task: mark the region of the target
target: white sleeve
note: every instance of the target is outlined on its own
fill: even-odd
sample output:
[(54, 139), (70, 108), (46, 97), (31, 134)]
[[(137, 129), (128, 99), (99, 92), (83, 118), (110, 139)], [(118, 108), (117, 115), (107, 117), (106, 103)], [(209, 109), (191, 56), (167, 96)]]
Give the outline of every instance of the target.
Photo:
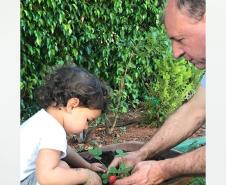
[(43, 131), (42, 136), (40, 140), (39, 150), (44, 148), (53, 149), (60, 151), (61, 151), (61, 158), (67, 157), (66, 156), (67, 143), (66, 134), (64, 130), (61, 126), (57, 125), (54, 125), (52, 124), (47, 126), (49, 127), (47, 128)]

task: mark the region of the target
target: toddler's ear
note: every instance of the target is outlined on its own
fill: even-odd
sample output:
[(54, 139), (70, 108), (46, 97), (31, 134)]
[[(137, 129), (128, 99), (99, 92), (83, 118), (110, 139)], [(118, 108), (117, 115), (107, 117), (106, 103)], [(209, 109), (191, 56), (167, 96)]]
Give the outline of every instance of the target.
[(79, 99), (77, 98), (70, 98), (67, 103), (67, 107), (66, 107), (68, 111), (72, 111), (72, 109), (78, 107), (79, 105)]

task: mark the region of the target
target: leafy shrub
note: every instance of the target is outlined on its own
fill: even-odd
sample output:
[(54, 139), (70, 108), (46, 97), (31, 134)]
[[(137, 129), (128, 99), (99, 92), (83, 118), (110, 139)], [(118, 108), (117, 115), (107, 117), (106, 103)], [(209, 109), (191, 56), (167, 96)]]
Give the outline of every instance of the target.
[[(137, 59), (134, 68), (138, 69), (137, 68), (141, 66), (143, 73), (138, 74), (142, 76), (142, 81), (139, 79), (135, 84), (141, 85), (143, 91), (138, 91), (144, 96), (138, 96), (140, 101), (145, 101), (145, 106), (144, 106), (147, 123), (149, 123), (155, 126), (160, 126), (169, 114), (175, 111), (179, 106), (190, 98), (195, 92), (198, 86), (201, 77), (204, 71), (196, 69), (194, 66), (183, 59), (176, 59), (173, 57), (169, 40), (163, 26), (157, 26), (155, 27), (150, 27), (150, 30), (142, 37), (133, 40), (133, 45), (131, 51), (131, 56)], [(130, 65), (130, 59), (127, 63), (127, 69)], [(136, 70), (130, 72), (130, 74), (138, 71)], [(134, 91), (140, 88), (136, 87), (135, 86)]]
[[(21, 3), (21, 111), (22, 121), (28, 117), (38, 109), (33, 96), (34, 89), (40, 85), (42, 77), (49, 72), (50, 67), (74, 61), (78, 65), (84, 67), (101, 78), (106, 80), (114, 90), (114, 97), (116, 96), (119, 88), (121, 79), (124, 74), (125, 69), (128, 59), (131, 58), (129, 49), (126, 44), (148, 31), (150, 26), (155, 26), (160, 6), (157, 0), (147, 0), (143, 2), (136, 0), (132, 1), (124, 1), (120, 0), (110, 1), (100, 1), (96, 0), (91, 2), (83, 0), (79, 1), (70, 0), (64, 1), (49, 0), (45, 1), (41, 0), (22, 0)], [(141, 81), (140, 70), (135, 72), (136, 67), (129, 70), (126, 77), (126, 85), (128, 88), (123, 91), (123, 102), (119, 109), (125, 112), (128, 110), (128, 102), (135, 107), (138, 103), (140, 91), (143, 88), (135, 82)], [(130, 71), (137, 74), (135, 77), (130, 75)]]
[[(160, 15), (164, 1), (152, 0), (146, 0), (142, 1), (136, 0), (131, 1), (127, 0), (102, 1), (98, 0), (91, 1), (79, 0), (81, 1), (69, 0), (64, 1), (58, 0), (21, 0), (21, 78), (21, 121), (23, 121), (36, 112), (39, 108), (34, 97), (34, 91), (42, 82), (43, 76), (49, 72), (52, 67), (74, 61), (77, 65), (87, 69), (94, 74), (108, 83), (112, 89), (112, 104), (111, 109), (117, 117), (118, 113), (125, 112), (138, 106), (140, 102), (156, 100), (163, 102), (169, 101), (169, 105), (165, 105), (161, 112), (153, 112), (154, 106), (147, 106), (151, 120), (156, 120), (155, 115), (160, 114), (160, 117), (165, 117), (178, 103), (175, 103), (167, 96), (172, 95), (176, 101), (182, 100), (191, 88), (181, 86), (189, 77), (183, 77), (194, 72), (193, 68), (182, 65), (172, 65), (172, 61), (169, 57), (169, 45), (165, 45), (166, 40), (157, 38), (156, 33), (163, 37), (163, 30), (160, 26)], [(173, 79), (168, 76), (172, 76), (177, 83), (169, 83), (168, 80)], [(172, 73), (179, 74), (182, 69), (182, 74), (178, 77)], [(164, 75), (164, 81), (160, 80)], [(164, 87), (170, 84), (170, 88)], [(193, 83), (191, 78), (189, 83)]]
[[(144, 50), (142, 55), (147, 57), (151, 57), (150, 60), (154, 63), (151, 67), (152, 71), (152, 75), (148, 80), (147, 84), (145, 84), (147, 88), (147, 96), (145, 100), (145, 111), (147, 122), (155, 126), (160, 126), (166, 118), (194, 94), (198, 86), (201, 77), (204, 72), (195, 68), (194, 66), (183, 59), (177, 59), (177, 60), (173, 58), (169, 40), (166, 35), (164, 28), (153, 28), (151, 34), (147, 35), (147, 40), (145, 44)], [(153, 50), (161, 51), (159, 52), (154, 52)]]

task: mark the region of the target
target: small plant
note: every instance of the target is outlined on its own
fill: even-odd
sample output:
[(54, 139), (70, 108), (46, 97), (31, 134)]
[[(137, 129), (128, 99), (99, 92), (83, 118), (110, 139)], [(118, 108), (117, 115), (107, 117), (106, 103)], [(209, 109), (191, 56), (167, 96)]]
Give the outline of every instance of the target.
[(100, 148), (96, 147), (93, 148), (88, 150), (89, 154), (90, 154), (96, 159), (99, 161), (101, 160), (102, 150)]
[(126, 132), (127, 129), (124, 125), (123, 127), (119, 127), (119, 130), (121, 134), (127, 133)]
[[(101, 178), (102, 178), (103, 184), (105, 184), (109, 183), (110, 185), (114, 183), (116, 180), (124, 177), (129, 176), (132, 169), (131, 167), (127, 167), (124, 163), (121, 163), (118, 168), (114, 167), (110, 167), (107, 173), (104, 173), (100, 174)], [(97, 160), (101, 163), (103, 164), (102, 160), (101, 162), (102, 157), (101, 157), (103, 152), (102, 151), (100, 148), (94, 147), (93, 149), (89, 149), (88, 151), (90, 155), (91, 155)], [(115, 157), (122, 157), (126, 155), (126, 154), (127, 153), (120, 149), (117, 149), (116, 152)]]

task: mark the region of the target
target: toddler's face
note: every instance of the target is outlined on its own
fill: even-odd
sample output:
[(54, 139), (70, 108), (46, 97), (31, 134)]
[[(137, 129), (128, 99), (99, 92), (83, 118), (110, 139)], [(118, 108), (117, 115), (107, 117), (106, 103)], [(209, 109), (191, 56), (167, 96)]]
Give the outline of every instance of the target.
[(72, 134), (81, 133), (83, 130), (88, 128), (88, 123), (94, 120), (101, 115), (101, 110), (96, 109), (92, 109), (81, 107), (75, 107), (69, 114), (68, 112), (64, 118), (64, 129), (66, 130), (67, 134)]

